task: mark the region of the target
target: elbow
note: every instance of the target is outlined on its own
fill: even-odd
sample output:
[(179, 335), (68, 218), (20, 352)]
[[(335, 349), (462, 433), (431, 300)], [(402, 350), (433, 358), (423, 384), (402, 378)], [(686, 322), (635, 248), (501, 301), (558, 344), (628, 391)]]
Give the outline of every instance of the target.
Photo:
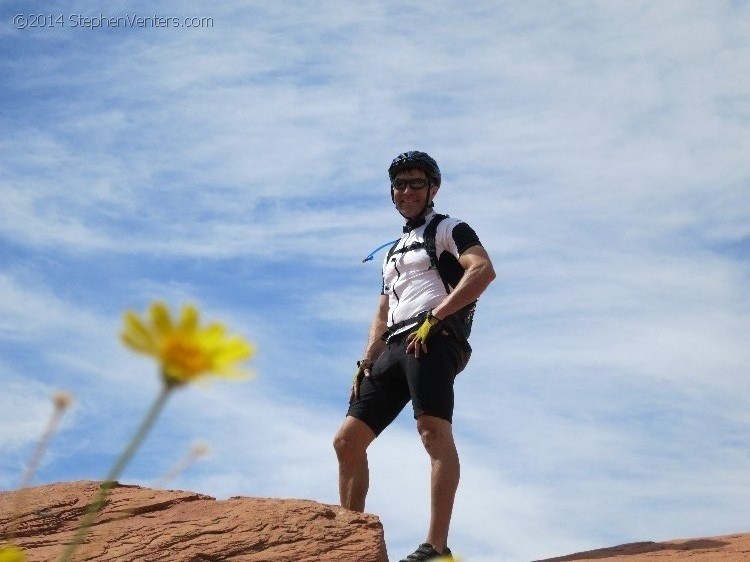
[(490, 261), (486, 262), (478, 265), (474, 268), (472, 277), (476, 280), (478, 286), (482, 292), (495, 280), (496, 274)]
[(465, 278), (470, 278), (472, 283), (477, 283), (477, 287), (481, 286), (483, 291), (497, 277), (492, 264), (487, 258), (483, 260), (478, 260), (466, 269), (466, 273)]
[(486, 278), (485, 279), (485, 288), (489, 287), (497, 277), (495, 272), (493, 271), (495, 270), (490, 269), (487, 274)]
[(487, 285), (491, 284), (495, 280), (497, 276), (492, 263), (488, 261), (484, 266), (483, 270), (483, 274), (485, 278)]

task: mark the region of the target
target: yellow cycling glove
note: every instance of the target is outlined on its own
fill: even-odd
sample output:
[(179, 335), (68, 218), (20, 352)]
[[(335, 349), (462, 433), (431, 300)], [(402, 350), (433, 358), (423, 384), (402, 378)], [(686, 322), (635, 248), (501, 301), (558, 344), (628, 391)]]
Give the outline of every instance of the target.
[(430, 312), (414, 334), (412, 342), (418, 345), (422, 345), (432, 336), (439, 332), (442, 323), (443, 322), (431, 314)]

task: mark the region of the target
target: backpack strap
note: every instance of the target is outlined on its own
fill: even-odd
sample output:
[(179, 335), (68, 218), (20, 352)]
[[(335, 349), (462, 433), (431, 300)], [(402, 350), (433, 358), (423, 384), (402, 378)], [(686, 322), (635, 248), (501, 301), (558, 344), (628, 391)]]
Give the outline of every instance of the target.
[(389, 262), (395, 251), (397, 246), (400, 240), (401, 239), (397, 240), (396, 240), (390, 248), (386, 256), (385, 262)]
[(424, 240), (424, 247), (430, 259), (431, 269), (437, 270), (438, 274), (446, 289), (446, 293), (450, 293), (451, 289), (450, 286), (438, 268), (438, 258), (436, 248), (436, 240), (437, 228), (441, 221), (449, 217), (448, 215), (436, 214), (430, 222), (425, 228), (423, 236)]

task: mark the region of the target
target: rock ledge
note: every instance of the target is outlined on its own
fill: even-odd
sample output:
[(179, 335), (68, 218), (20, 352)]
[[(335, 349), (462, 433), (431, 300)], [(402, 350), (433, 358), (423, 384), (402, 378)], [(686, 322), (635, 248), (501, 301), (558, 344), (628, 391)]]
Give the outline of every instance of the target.
[(688, 560), (698, 562), (750, 562), (750, 534), (734, 534), (723, 536), (695, 539), (688, 539), (660, 542), (638, 542), (542, 560), (535, 562), (568, 562), (592, 560), (603, 561), (636, 562), (674, 562)]
[[(76, 561), (125, 562), (388, 562), (382, 526), (377, 516), (352, 512), (339, 507), (305, 500), (290, 500), (238, 497), (222, 500), (191, 492), (156, 490), (135, 486), (116, 484), (91, 532), (75, 557)], [(38, 486), (21, 492), (0, 492), (0, 538), (4, 538), (10, 529), (14, 501), (23, 493), (14, 542), (26, 550), (29, 562), (50, 562), (59, 557), (65, 542), (71, 538), (80, 518), (98, 490), (99, 482), (79, 481)]]

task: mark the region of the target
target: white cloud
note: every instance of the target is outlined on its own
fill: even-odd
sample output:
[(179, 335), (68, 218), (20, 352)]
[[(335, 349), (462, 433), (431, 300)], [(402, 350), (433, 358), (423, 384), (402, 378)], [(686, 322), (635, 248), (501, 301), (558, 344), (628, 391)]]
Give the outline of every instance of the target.
[[(0, 30), (8, 51), (3, 67), (0, 213), (0, 352), (5, 405), (0, 419), (7, 456), (0, 477), (9, 486), (41, 421), (47, 389), (64, 386), (78, 395), (77, 412), (51, 449), (39, 478), (98, 477), (158, 387), (151, 363), (129, 356), (115, 340), (122, 307), (144, 308), (152, 298), (199, 303), (208, 318), (219, 318), (259, 343), (258, 379), (245, 386), (176, 394), (128, 475), (147, 484), (176, 460), (163, 453), (200, 438), (211, 442), (215, 452), (179, 478), (177, 484), (220, 496), (260, 493), (336, 501), (335, 459), (329, 443), (341, 417), (352, 363), (362, 348), (379, 289), (378, 262), (359, 264), (366, 252), (399, 234), (400, 222), (389, 203), (385, 169), (396, 152), (417, 147), (436, 155), (445, 175), (437, 207), (473, 225), (494, 259), (499, 278), (479, 303), (472, 363), (459, 380), (457, 426), (465, 470), (454, 526), (455, 550), (473, 560), (528, 559), (622, 542), (737, 531), (732, 522), (746, 519), (743, 477), (749, 467), (742, 436), (747, 423), (747, 286), (749, 106), (750, 13), (744, 4), (692, 1), (680, 2), (495, 3), (411, 5), (388, 3), (212, 6), (161, 4), (164, 14), (213, 16), (215, 28), (200, 30)], [(383, 517), (392, 557), (414, 548), (426, 526), (426, 459), (407, 414), (374, 448), (371, 507)], [(143, 3), (119, 2), (106, 8), (114, 15), (153, 10)], [(76, 12), (101, 12), (100, 6), (80, 1)]]
[[(2, 366), (4, 392), (0, 404), (0, 409), (3, 413), (0, 423), (0, 446), (7, 451), (16, 449), (40, 438), (47, 422), (51, 416), (53, 409), (51, 397), (51, 389), (44, 386), (33, 380), (24, 380), (13, 374), (6, 364)], [(19, 482), (22, 474), (19, 470), (18, 478)]]

